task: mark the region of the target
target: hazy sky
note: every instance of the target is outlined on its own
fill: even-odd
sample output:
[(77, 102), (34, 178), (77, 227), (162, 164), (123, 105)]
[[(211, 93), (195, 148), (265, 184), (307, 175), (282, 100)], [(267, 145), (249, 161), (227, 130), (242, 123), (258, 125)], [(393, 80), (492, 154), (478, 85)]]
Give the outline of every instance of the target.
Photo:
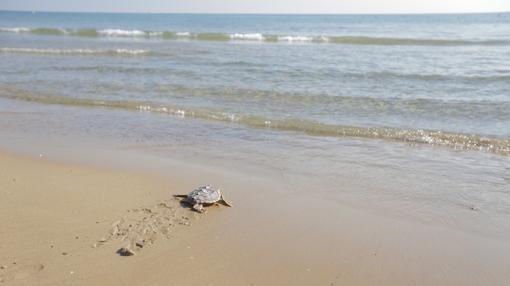
[(118, 12), (166, 12), (215, 13), (440, 13), (463, 12), (493, 12), (510, 11), (510, 0), (0, 0), (0, 10), (71, 11)]

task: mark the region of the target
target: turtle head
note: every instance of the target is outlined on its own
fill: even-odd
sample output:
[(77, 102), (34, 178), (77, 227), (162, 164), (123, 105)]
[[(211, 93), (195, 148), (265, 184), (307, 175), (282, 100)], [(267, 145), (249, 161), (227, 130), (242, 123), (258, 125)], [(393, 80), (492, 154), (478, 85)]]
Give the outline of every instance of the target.
[(230, 201), (226, 200), (222, 194), (221, 193), (220, 191), (220, 198), (221, 198), (219, 202), (226, 206), (230, 207), (234, 206), (233, 205)]

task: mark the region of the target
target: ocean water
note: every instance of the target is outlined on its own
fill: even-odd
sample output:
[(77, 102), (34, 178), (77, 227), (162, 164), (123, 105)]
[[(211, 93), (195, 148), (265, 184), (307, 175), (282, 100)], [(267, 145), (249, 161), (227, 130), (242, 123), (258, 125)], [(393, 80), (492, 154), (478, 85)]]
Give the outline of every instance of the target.
[[(462, 225), (457, 215), (476, 209), (486, 210), (479, 226), (489, 218), (494, 231), (505, 229), (504, 219), (510, 212), (510, 14), (421, 15), (227, 15), (59, 13), (0, 12), (0, 90), (1, 132), (5, 142), (15, 142), (27, 134), (58, 138), (74, 134), (78, 138), (107, 138), (122, 146), (138, 146), (159, 154), (201, 154), (211, 160), (221, 158), (220, 162), (240, 162), (287, 175), (294, 187), (313, 185), (332, 196), (342, 193), (341, 201), (368, 201), (394, 209), (397, 200), (401, 209), (422, 210), (422, 218)], [(26, 116), (12, 115), (21, 110)]]

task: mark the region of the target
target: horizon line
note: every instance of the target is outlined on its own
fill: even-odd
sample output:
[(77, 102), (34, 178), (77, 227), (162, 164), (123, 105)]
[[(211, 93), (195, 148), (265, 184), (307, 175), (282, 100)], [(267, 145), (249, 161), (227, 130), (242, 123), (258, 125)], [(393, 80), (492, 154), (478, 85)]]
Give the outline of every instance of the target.
[(94, 13), (109, 14), (163, 14), (202, 15), (308, 15), (312, 16), (317, 15), (317, 16), (354, 15), (365, 15), (369, 16), (374, 15), (458, 15), (481, 14), (509, 14), (510, 11), (493, 11), (471, 12), (398, 12), (392, 13), (388, 12), (372, 13), (359, 13), (355, 12), (335, 13), (301, 13), (285, 12), (275, 13), (253, 12), (159, 12), (143, 11), (145, 12), (137, 11), (61, 11), (39, 10), (8, 10), (0, 9), (0, 12), (11, 12), (34, 13), (77, 13), (90, 14)]

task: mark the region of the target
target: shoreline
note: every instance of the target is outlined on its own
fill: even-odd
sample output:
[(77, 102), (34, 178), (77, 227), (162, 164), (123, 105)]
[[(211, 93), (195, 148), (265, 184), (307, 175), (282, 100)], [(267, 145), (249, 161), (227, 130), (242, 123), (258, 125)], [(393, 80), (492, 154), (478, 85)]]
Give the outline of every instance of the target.
[[(319, 197), (298, 195), (279, 189), (276, 184), (246, 177), (222, 177), (207, 170), (194, 169), (190, 177), (178, 180), (136, 172), (73, 164), (0, 152), (0, 211), (3, 218), (2, 229), (3, 244), (0, 248), (0, 265), (8, 266), (0, 271), (4, 285), (142, 285), (226, 285), (375, 285), (504, 285), (510, 278), (504, 268), (510, 261), (510, 249), (505, 242), (428, 224), (384, 217), (343, 206)], [(117, 220), (141, 222), (144, 218), (127, 210), (146, 209), (164, 214), (161, 218), (177, 218), (168, 238), (159, 231), (153, 243), (132, 257), (120, 257), (114, 252), (125, 243), (117, 239), (109, 240), (99, 247), (92, 246), (107, 235)], [(218, 184), (226, 187), (226, 193), (236, 206), (232, 208), (211, 207), (206, 215), (195, 214), (180, 206), (170, 195), (190, 189), (190, 182), (216, 175)], [(163, 212), (157, 207), (162, 201), (171, 207), (173, 212)], [(184, 216), (190, 225), (178, 223)], [(189, 269), (201, 269), (199, 275)]]

